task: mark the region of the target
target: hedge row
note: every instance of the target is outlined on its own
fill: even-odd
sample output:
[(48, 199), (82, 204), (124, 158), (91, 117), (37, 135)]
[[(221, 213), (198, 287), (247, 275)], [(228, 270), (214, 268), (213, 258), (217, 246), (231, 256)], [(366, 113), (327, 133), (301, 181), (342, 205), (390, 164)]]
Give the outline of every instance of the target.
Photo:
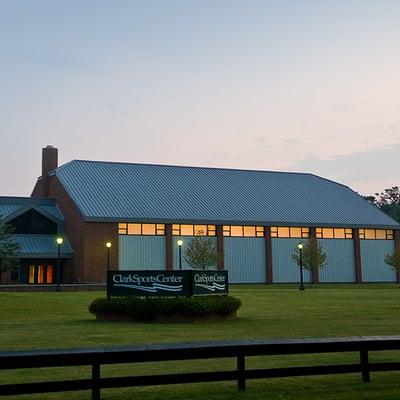
[(133, 319), (144, 321), (150, 321), (159, 316), (168, 316), (178, 314), (188, 317), (199, 317), (211, 315), (218, 315), (225, 316), (237, 310), (241, 305), (241, 301), (231, 296), (222, 295), (220, 296), (173, 297), (150, 297), (146, 298), (138, 297), (123, 297), (101, 298), (94, 300), (89, 307), (89, 313), (96, 315), (101, 315), (114, 314), (128, 316)]

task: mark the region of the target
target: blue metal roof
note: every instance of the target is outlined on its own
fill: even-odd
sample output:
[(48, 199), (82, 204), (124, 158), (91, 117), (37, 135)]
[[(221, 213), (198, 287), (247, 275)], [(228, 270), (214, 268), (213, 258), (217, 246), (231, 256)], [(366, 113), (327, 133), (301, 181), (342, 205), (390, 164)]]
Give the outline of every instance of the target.
[(220, 223), (231, 224), (298, 226), (326, 226), (400, 228), (400, 224), (367, 202), (348, 187), (311, 174), (227, 169), (103, 162), (74, 160), (58, 168), (54, 172), (87, 221), (188, 222)]
[(0, 217), (7, 220), (11, 217), (12, 218), (13, 214), (20, 215), (19, 212), (23, 212), (33, 208), (47, 216), (48, 216), (61, 222), (65, 219), (64, 218), (54, 199), (43, 198), (21, 197), (0, 197)]
[[(55, 241), (55, 235), (27, 234), (14, 234), (12, 236), (14, 240), (20, 244), (21, 248), (19, 254), (19, 258), (58, 258), (58, 249), (57, 245)], [(72, 248), (70, 244), (66, 238), (64, 238), (64, 242), (61, 246), (61, 258), (71, 258), (73, 254)]]

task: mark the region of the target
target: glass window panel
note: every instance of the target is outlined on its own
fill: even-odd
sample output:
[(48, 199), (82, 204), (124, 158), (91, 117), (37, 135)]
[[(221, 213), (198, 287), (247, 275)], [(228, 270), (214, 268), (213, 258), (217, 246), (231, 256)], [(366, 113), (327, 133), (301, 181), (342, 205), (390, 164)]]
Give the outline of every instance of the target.
[(325, 238), (334, 238), (334, 232), (333, 228), (322, 228), (322, 237)]
[(182, 224), (181, 227), (181, 235), (189, 236), (193, 236), (193, 225), (186, 225)]
[(271, 233), (277, 233), (278, 232), (278, 228), (276, 227), (271, 227)]
[(230, 236), (230, 232), (228, 231), (223, 231), (223, 236)]
[(129, 223), (128, 226), (128, 234), (131, 235), (141, 235), (141, 224), (137, 224)]
[(290, 236), (290, 232), (289, 227), (278, 227), (278, 237), (280, 237), (289, 238)]
[(302, 236), (302, 231), (300, 227), (290, 227), (290, 237), (295, 238), (301, 238)]
[(344, 239), (345, 237), (345, 230), (342, 228), (335, 228), (334, 231), (334, 237), (338, 239)]
[(352, 229), (345, 229), (345, 233), (346, 239), (351, 239), (353, 236)]
[(118, 226), (118, 233), (121, 234), (127, 234), (127, 223), (119, 223)]
[(39, 265), (38, 268), (38, 282), (39, 284), (43, 284), (44, 282), (44, 267), (43, 265)]
[(51, 284), (49, 283), (53, 283), (53, 276), (54, 270), (53, 265), (47, 265), (46, 278), (46, 283)]
[(207, 234), (207, 226), (205, 225), (194, 225), (194, 234), (197, 236), (206, 236)]
[(376, 235), (375, 234), (375, 230), (373, 229), (365, 229), (364, 232), (364, 238), (367, 239), (375, 239)]
[(376, 230), (376, 239), (385, 240), (386, 238), (386, 230)]
[(256, 235), (256, 231), (255, 226), (244, 226), (244, 236), (247, 237), (255, 237)]
[(215, 236), (216, 234), (216, 225), (208, 225), (207, 228), (207, 235), (210, 236)]
[(34, 265), (30, 265), (29, 268), (29, 274), (28, 283), (33, 284), (35, 281), (35, 267)]
[(165, 230), (165, 224), (156, 224), (156, 228), (158, 229)]
[(243, 235), (243, 226), (231, 226), (231, 236), (240, 237), (244, 236)]
[(304, 238), (308, 238), (309, 236), (309, 228), (307, 227), (302, 227), (301, 230), (303, 239)]
[(155, 224), (142, 224), (142, 234), (145, 235), (155, 235), (156, 231), (156, 228)]

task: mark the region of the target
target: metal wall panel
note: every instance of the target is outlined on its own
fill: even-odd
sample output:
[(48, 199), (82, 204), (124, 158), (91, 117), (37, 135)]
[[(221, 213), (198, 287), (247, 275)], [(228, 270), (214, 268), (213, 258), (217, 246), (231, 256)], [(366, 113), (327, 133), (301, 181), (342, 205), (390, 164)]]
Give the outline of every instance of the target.
[(353, 240), (345, 239), (319, 239), (324, 251), (327, 256), (327, 263), (325, 267), (319, 270), (319, 282), (355, 282), (355, 271), (354, 248), (354, 244)]
[(119, 235), (119, 270), (140, 269), (147, 269), (151, 270), (164, 269), (166, 268), (166, 241), (165, 236), (139, 236)]
[[(177, 244), (178, 239), (183, 241), (182, 250), (182, 269), (192, 269), (189, 265), (185, 260), (185, 253), (186, 249), (190, 242), (195, 236), (173, 236), (173, 269), (178, 271), (179, 267), (179, 247)], [(216, 247), (216, 237), (207, 237), (213, 241), (214, 241)], [(215, 269), (217, 269), (217, 266), (215, 266)]]
[(393, 252), (394, 248), (394, 240), (361, 240), (361, 254), (362, 276), (362, 282), (396, 282), (396, 272), (389, 267), (384, 261), (385, 255)]
[[(292, 260), (292, 254), (296, 251), (297, 245), (300, 241), (306, 242), (304, 241), (306, 240), (285, 238), (272, 238), (272, 256), (273, 260), (272, 264), (273, 274), (272, 278), (274, 283), (296, 283), (300, 282), (300, 273), (298, 265)], [(311, 275), (309, 271), (305, 271), (303, 276), (304, 282), (310, 282)]]
[(266, 277), (265, 244), (265, 238), (244, 238), (224, 237), (224, 257), (225, 269), (228, 270), (229, 282), (234, 283), (266, 283)]

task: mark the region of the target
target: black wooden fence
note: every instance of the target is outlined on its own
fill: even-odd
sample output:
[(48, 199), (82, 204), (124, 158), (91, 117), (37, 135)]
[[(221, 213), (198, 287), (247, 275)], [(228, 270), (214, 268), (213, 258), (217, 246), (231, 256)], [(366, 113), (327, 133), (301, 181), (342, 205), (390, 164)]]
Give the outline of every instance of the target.
[[(259, 340), (218, 341), (194, 343), (160, 344), (95, 348), (0, 352), (0, 370), (47, 367), (85, 366), (90, 365), (92, 369), (91, 377), (87, 379), (67, 380), (30, 383), (0, 384), (0, 395), (9, 395), (86, 390), (92, 390), (92, 400), (100, 400), (100, 389), (111, 388), (222, 381), (237, 381), (238, 390), (245, 390), (247, 379), (353, 373), (360, 373), (364, 382), (370, 382), (370, 372), (400, 370), (400, 362), (390, 362), (370, 363), (367, 357), (370, 351), (400, 350), (400, 336), (380, 337), (358, 337), (319, 339)], [(237, 364), (236, 370), (201, 372), (192, 372), (143, 376), (101, 377), (100, 365), (140, 362), (203, 359), (215, 359), (217, 358), (236, 358)], [(245, 357), (256, 356), (325, 353), (334, 353), (337, 352), (359, 352), (359, 362), (354, 364), (344, 364), (288, 367), (264, 369), (246, 369)]]

